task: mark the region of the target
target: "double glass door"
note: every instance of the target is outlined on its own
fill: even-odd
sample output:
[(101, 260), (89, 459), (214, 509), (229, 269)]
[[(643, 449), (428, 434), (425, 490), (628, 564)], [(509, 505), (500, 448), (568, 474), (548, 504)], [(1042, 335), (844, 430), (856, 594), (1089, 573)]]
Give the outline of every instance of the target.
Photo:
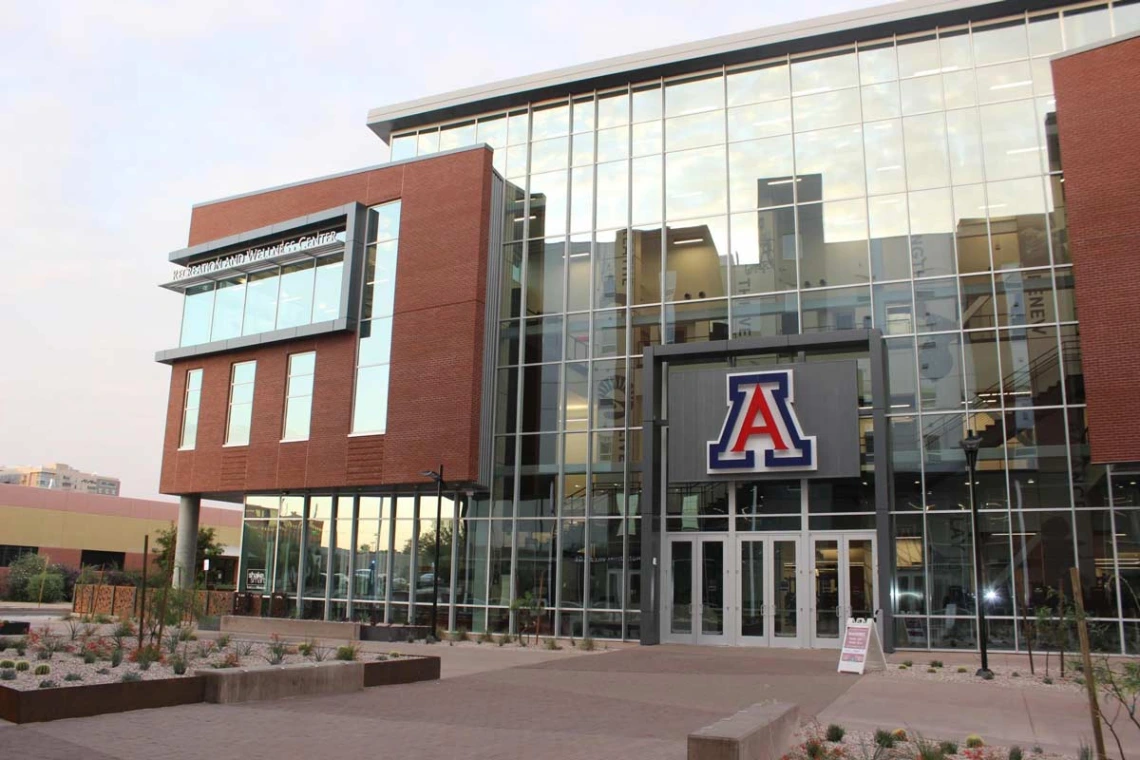
[(677, 643), (827, 648), (839, 646), (848, 617), (873, 618), (876, 608), (876, 569), (874, 533), (769, 534), (693, 534), (668, 536), (665, 553), (664, 640)]
[(877, 609), (876, 588), (876, 562), (874, 533), (853, 533), (815, 535), (811, 536), (812, 572), (812, 634), (813, 646), (822, 648), (839, 647), (848, 618), (873, 618)]

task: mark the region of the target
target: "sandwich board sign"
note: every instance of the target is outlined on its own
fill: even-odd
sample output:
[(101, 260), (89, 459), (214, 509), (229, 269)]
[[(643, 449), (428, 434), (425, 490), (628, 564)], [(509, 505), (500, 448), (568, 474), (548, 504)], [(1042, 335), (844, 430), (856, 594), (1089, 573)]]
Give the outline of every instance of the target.
[(849, 672), (861, 674), (869, 670), (885, 669), (886, 663), (879, 636), (876, 621), (872, 618), (848, 618), (846, 625), (837, 672)]

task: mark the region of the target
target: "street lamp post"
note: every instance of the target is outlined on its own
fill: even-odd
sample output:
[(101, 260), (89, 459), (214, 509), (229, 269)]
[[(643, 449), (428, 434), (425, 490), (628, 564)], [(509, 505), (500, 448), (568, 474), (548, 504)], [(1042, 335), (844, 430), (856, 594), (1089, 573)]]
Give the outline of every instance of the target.
[(430, 640), (436, 640), (438, 607), (438, 588), (440, 557), (440, 545), (442, 494), (444, 466), (440, 464), (438, 472), (427, 470), (421, 472), (422, 475), (435, 481), (437, 485), (437, 516), (435, 530), (433, 571), (433, 596), (432, 603)]
[(976, 676), (988, 679), (993, 675), (988, 666), (987, 636), (985, 611), (984, 607), (985, 595), (983, 591), (982, 556), (980, 537), (978, 503), (976, 488), (976, 469), (979, 450), (983, 439), (971, 429), (968, 435), (961, 443), (966, 456), (968, 466), (972, 521), (972, 533), (974, 557), (975, 598), (977, 629), (981, 661), (981, 667), (976, 672)]

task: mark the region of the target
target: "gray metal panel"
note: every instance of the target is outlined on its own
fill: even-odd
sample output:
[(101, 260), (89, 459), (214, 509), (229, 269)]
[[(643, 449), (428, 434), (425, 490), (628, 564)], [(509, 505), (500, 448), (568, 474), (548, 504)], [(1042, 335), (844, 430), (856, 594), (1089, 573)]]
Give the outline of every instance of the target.
[(709, 443), (719, 437), (728, 411), (727, 376), (750, 370), (726, 368), (670, 372), (668, 392), (668, 482), (708, 482), (738, 479), (837, 478), (858, 476), (860, 471), (858, 421), (857, 364), (852, 359), (838, 362), (800, 363), (772, 368), (792, 371), (794, 398), (792, 405), (800, 421), (805, 436), (815, 436), (817, 466), (815, 470), (789, 470), (776, 472), (708, 474), (707, 457)]
[(785, 53), (791, 46), (806, 51), (850, 42), (930, 29), (938, 25), (960, 24), (968, 20), (985, 20), (1038, 8), (1064, 4), (1059, 0), (1030, 0), (994, 2), (990, 0), (909, 0), (647, 51), (462, 89), (370, 110), (365, 123), (386, 143), (394, 130), (465, 117), (541, 99), (555, 98), (624, 82), (688, 73), (721, 64)]
[(194, 259), (217, 255), (229, 247), (240, 247), (258, 239), (279, 236), (296, 229), (337, 219), (345, 216), (350, 213), (355, 204), (341, 205), (272, 225), (268, 225), (206, 242), (172, 252), (168, 256), (169, 262), (186, 265)]
[(155, 362), (170, 364), (178, 360), (214, 354), (305, 337), (311, 337), (345, 331), (348, 327), (347, 320), (342, 318), (309, 325), (287, 328), (229, 340), (221, 340), (197, 345), (169, 349), (155, 352)]
[(491, 198), (485, 304), (482, 387), (480, 403), (479, 460), (479, 476), (481, 485), (490, 489), (493, 472), (494, 450), (494, 404), (496, 400), (498, 327), (502, 293), (500, 284), (502, 261), (502, 247), (505, 194), (504, 181), (497, 173), (492, 172)]

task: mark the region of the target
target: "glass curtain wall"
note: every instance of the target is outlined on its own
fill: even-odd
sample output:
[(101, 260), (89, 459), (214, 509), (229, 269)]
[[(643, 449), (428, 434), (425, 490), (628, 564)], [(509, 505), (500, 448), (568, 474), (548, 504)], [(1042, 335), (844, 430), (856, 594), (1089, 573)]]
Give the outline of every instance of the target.
[[(492, 145), (495, 167), (509, 181), (496, 413), (496, 472), (487, 504), (469, 505), (459, 535), (488, 537), (488, 627), (506, 628), (509, 601), (530, 592), (554, 608), (546, 617), (556, 630), (638, 637), (641, 358), (645, 345), (870, 327), (882, 329), (888, 353), (897, 566), (892, 593), (900, 645), (922, 647), (974, 647), (968, 476), (959, 443), (970, 429), (984, 437), (977, 478), (992, 646), (1023, 647), (1031, 630), (1019, 621), (1022, 609), (1039, 607), (1074, 563), (1108, 633), (1100, 646), (1113, 651), (1137, 636), (1136, 610), (1114, 588), (1131, 569), (1129, 508), (1110, 505), (1105, 471), (1089, 463), (1077, 319), (1049, 56), (1140, 27), (1136, 3), (1085, 5), (859, 43), (852, 46), (592, 92), (393, 136), (393, 160), (480, 142)], [(615, 588), (613, 560), (620, 541), (623, 567)]]

